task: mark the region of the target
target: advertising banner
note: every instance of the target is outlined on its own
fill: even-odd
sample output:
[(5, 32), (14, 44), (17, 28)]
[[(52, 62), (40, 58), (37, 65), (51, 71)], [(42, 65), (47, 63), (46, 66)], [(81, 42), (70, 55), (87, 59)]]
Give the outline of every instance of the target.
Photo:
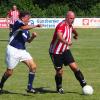
[(100, 18), (76, 18), (74, 22), (73, 26), (77, 28), (100, 28)]
[[(75, 28), (100, 28), (100, 18), (75, 18), (73, 25)], [(42, 24), (44, 26), (41, 28), (55, 28), (57, 24), (63, 20), (65, 19), (63, 18), (31, 18), (29, 22), (29, 24), (34, 25), (38, 24)], [(0, 18), (0, 28), (8, 28), (6, 20), (6, 18)]]
[(30, 20), (30, 24), (34, 24), (34, 25), (38, 24), (42, 24), (44, 26), (41, 28), (55, 28), (57, 24), (63, 20), (65, 18), (31, 18)]
[[(73, 25), (75, 28), (100, 28), (100, 18), (75, 18)], [(65, 19), (63, 18), (31, 18), (30, 21), (31, 24), (42, 24), (43, 26), (43, 28), (55, 28), (57, 24), (63, 20)]]
[(8, 28), (6, 18), (0, 18), (0, 28)]

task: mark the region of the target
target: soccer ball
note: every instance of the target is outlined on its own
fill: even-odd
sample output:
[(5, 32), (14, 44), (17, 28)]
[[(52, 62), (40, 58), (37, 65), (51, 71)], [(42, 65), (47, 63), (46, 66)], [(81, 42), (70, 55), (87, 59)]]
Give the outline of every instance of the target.
[(92, 86), (88, 85), (87, 85), (85, 86), (84, 86), (82, 90), (84, 95), (92, 95), (94, 90), (93, 90)]

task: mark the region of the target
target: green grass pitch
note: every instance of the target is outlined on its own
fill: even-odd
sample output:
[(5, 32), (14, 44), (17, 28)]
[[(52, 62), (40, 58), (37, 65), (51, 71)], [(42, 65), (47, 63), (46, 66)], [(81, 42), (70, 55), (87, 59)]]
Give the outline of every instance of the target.
[[(90, 96), (86, 96), (82, 95), (82, 90), (72, 71), (71, 71), (69, 67), (64, 67), (63, 83), (63, 87), (65, 91), (65, 94), (61, 95), (62, 94), (55, 93), (55, 83), (54, 78), (55, 72), (50, 58), (48, 52), (49, 45), (54, 31), (54, 29), (38, 29), (34, 30), (30, 30), (32, 31), (36, 31), (38, 34), (37, 38), (30, 44), (27, 44), (27, 49), (31, 54), (37, 64), (37, 70), (35, 79), (34, 83), (34, 87), (39, 89), (43, 92), (39, 94), (32, 94), (26, 93), (25, 89), (26, 89), (28, 77), (28, 69), (23, 63), (19, 63), (17, 67), (15, 69), (13, 75), (9, 78), (5, 84), (4, 90), (9, 91), (3, 94), (0, 94), (0, 100), (100, 100), (100, 29), (77, 29), (77, 30), (79, 34), (79, 38), (76, 42), (73, 38), (73, 44), (71, 48), (73, 54), (75, 59), (78, 64), (79, 67), (82, 71), (88, 84), (92, 85), (94, 89), (94, 94)], [(7, 30), (9, 29), (0, 29), (0, 80), (3, 74), (6, 69), (5, 58), (5, 54), (8, 36), (9, 31)]]

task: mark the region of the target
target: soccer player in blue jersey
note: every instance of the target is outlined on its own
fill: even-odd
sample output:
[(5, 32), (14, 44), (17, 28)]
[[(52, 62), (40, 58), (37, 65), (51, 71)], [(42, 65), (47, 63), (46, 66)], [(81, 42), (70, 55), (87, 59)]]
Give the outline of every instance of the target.
[[(27, 30), (32, 28), (32, 26), (29, 26), (28, 23), (30, 16), (28, 13), (23, 13), (25, 14), (20, 15), (20, 18), (21, 20), (16, 21), (14, 25), (13, 31), (9, 41), (9, 44), (7, 46), (6, 55), (6, 59), (7, 69), (1, 79), (0, 86), (0, 93), (1, 91), (2, 93), (4, 84), (8, 78), (12, 75), (13, 71), (16, 66), (20, 61), (24, 63), (28, 66), (29, 70), (29, 75), (28, 79), (27, 92), (34, 93), (36, 93), (35, 89), (32, 86), (35, 75), (36, 67), (36, 65), (31, 56), (26, 50), (25, 43), (28, 42), (30, 43), (36, 36), (36, 34), (34, 31), (30, 37), (30, 32)], [(33, 27), (35, 27), (34, 25)]]
[(24, 29), (25, 29), (29, 30), (33, 28), (39, 27), (43, 26), (41, 24), (33, 25), (28, 25), (28, 24), (30, 17), (30, 13), (28, 12), (20, 12), (19, 19), (15, 22), (11, 33), (10, 34), (11, 37), (12, 35), (16, 30), (21, 29), (19, 30)]

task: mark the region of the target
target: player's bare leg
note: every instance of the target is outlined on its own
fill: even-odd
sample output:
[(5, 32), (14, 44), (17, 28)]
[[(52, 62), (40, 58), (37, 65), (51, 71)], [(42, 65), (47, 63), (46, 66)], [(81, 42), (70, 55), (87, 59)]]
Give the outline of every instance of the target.
[(32, 85), (35, 77), (36, 67), (36, 65), (34, 61), (33, 60), (33, 59), (29, 60), (23, 62), (28, 66), (29, 70), (28, 82), (27, 91), (28, 92), (32, 93), (36, 93), (37, 92), (33, 89)]
[(3, 89), (4, 84), (9, 77), (13, 74), (13, 69), (7, 69), (3, 76), (2, 76), (0, 84), (0, 91), (4, 90)]
[(69, 65), (71, 69), (74, 73), (76, 78), (80, 83), (80, 84), (83, 88), (86, 84), (86, 82), (82, 73), (77, 66), (78, 65), (74, 62), (72, 63), (69, 64)]
[(55, 69), (56, 71), (55, 79), (57, 92), (61, 93), (62, 95), (64, 92), (62, 88), (62, 78), (63, 72), (63, 68), (57, 68)]

